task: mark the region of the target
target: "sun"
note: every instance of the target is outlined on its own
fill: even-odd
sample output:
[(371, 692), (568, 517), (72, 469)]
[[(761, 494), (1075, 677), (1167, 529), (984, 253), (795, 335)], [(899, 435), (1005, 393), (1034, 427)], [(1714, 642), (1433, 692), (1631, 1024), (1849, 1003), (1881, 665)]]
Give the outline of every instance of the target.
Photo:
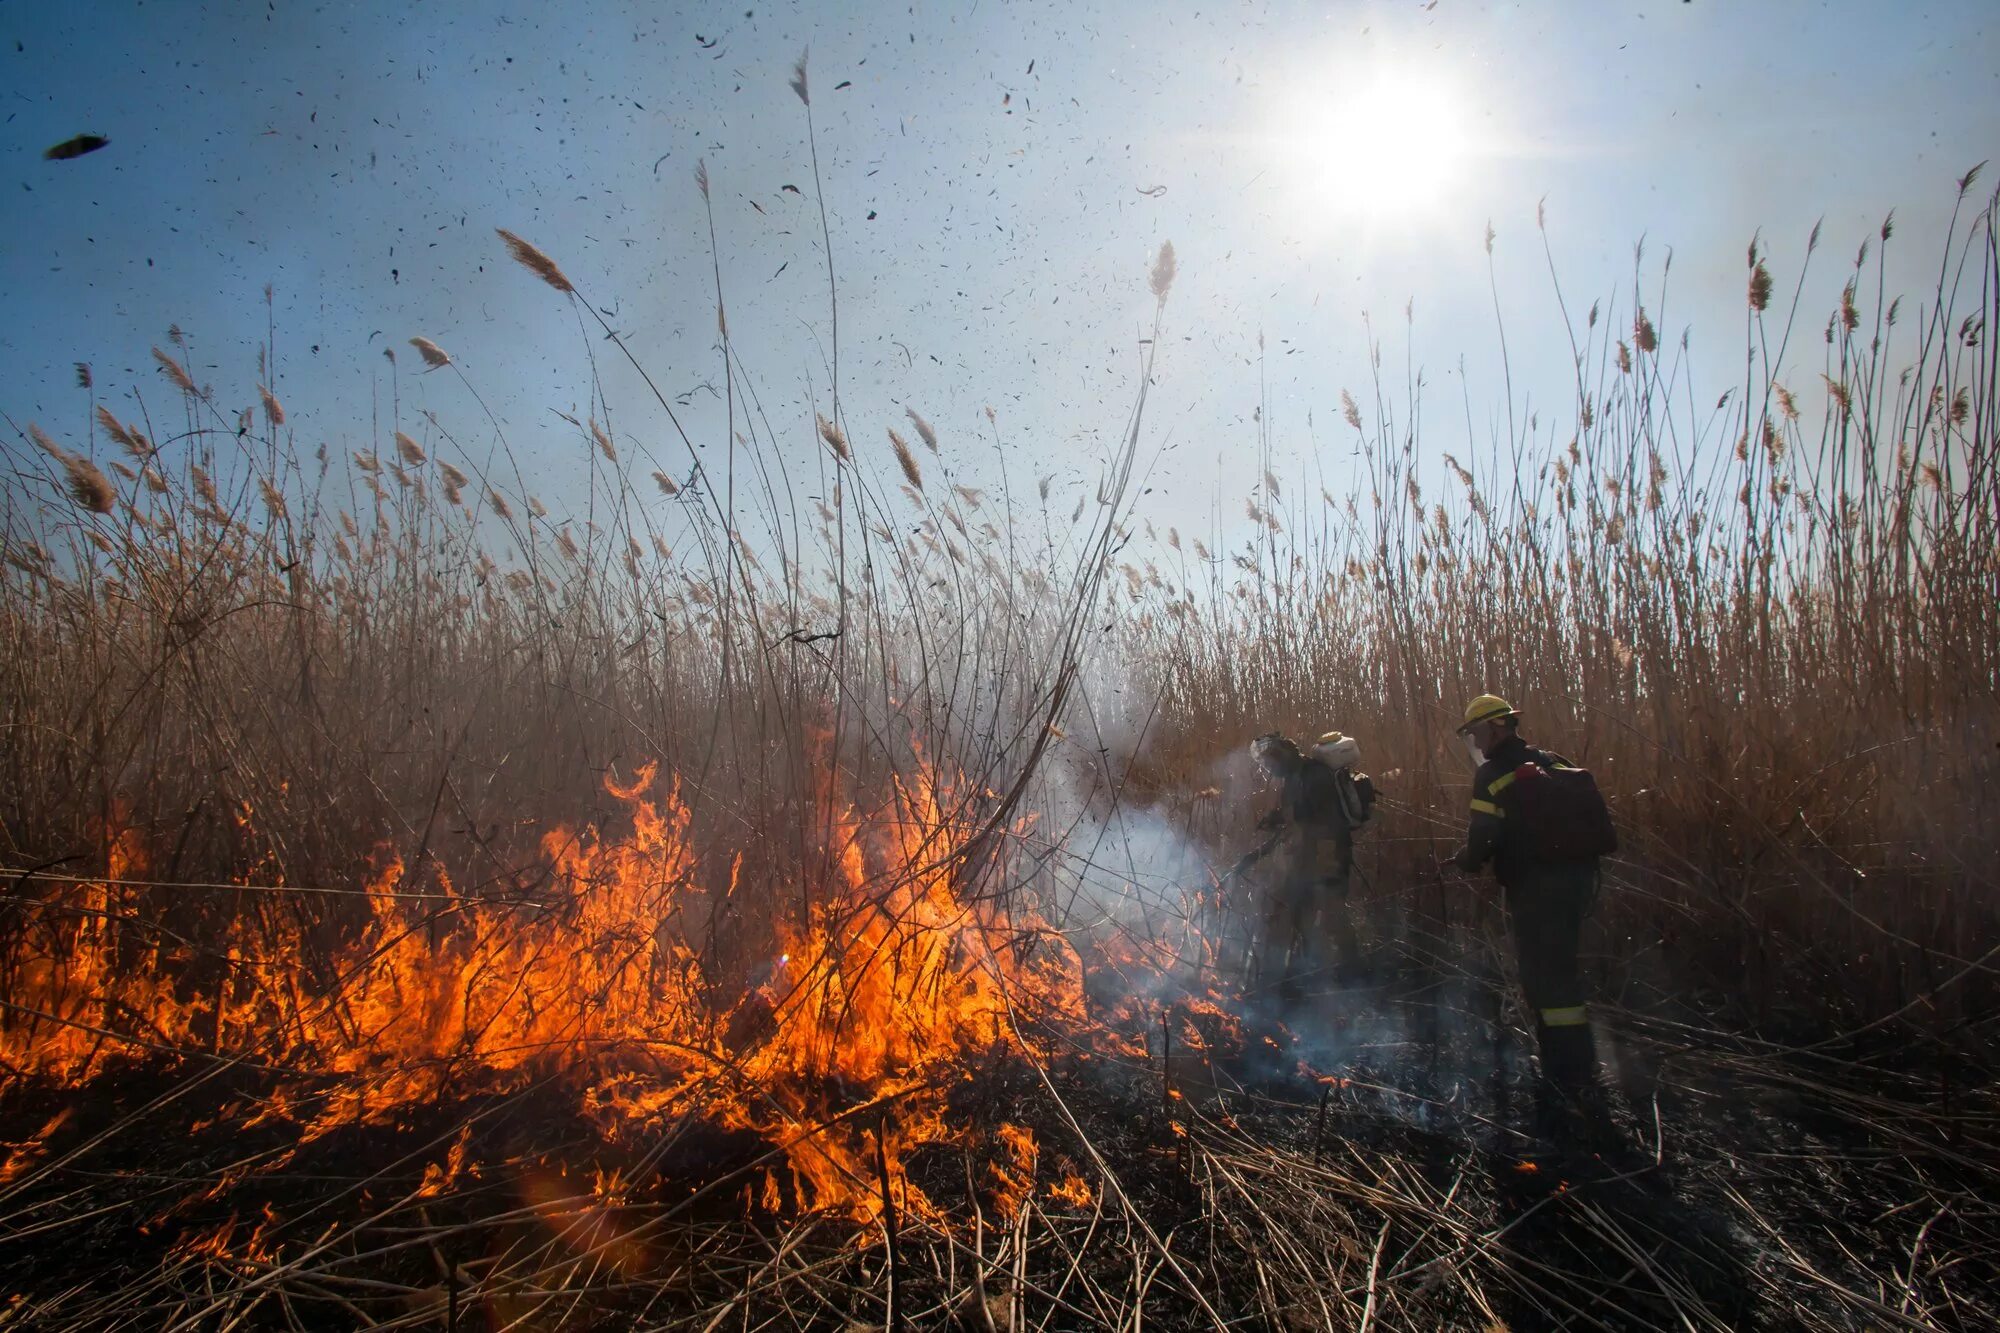
[(1303, 205), (1341, 223), (1364, 222), (1382, 226), (1417, 225), (1443, 219), (1454, 200), (1462, 194), (1479, 155), (1474, 107), (1462, 84), (1441, 71), (1389, 62), (1288, 95), (1275, 107), (1268, 141), (1274, 160), (1268, 165), (1297, 187)]

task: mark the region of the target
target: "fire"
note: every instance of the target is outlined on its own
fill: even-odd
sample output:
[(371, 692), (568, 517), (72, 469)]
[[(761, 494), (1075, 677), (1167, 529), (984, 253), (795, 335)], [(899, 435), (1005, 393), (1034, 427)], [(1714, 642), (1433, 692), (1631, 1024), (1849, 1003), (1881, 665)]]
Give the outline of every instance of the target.
[[(448, 1151), (444, 1161), (427, 1163), (422, 1181), (416, 1193), (417, 1197), (438, 1197), (454, 1189), (462, 1173), (467, 1173), (468, 1167), (467, 1157), (470, 1140), (470, 1126), (464, 1126)], [(477, 1175), (477, 1167), (473, 1166), (469, 1174)]]
[(1095, 1196), (1089, 1184), (1073, 1172), (1049, 1186), (1048, 1192), (1051, 1199), (1077, 1209), (1089, 1208), (1093, 1203)]
[[(556, 828), (539, 841), (547, 888), (511, 899), (465, 893), (445, 868), (384, 851), (343, 936), (248, 885), (207, 963), (162, 931), (142, 930), (147, 850), (131, 828), (110, 833), (105, 880), (73, 886), (36, 918), (37, 939), (14, 974), (15, 1011), (0, 1032), (0, 1057), (30, 1076), (79, 1087), (117, 1062), (198, 1053), (291, 1072), (244, 1115), (246, 1124), (292, 1123), (304, 1144), (346, 1125), (391, 1125), (450, 1096), (503, 1094), (554, 1080), (609, 1143), (665, 1117), (693, 1114), (766, 1140), (784, 1161), (758, 1191), (764, 1205), (836, 1210), (867, 1220), (889, 1205), (918, 1217), (938, 1211), (905, 1171), (911, 1152), (927, 1144), (968, 1141), (969, 1127), (948, 1120), (945, 1099), (979, 1057), (1036, 1051), (1028, 1031), (1084, 1026), (1082, 967), (1076, 952), (1027, 907), (972, 888), (1007, 881), (1015, 838), (984, 836), (958, 783), (920, 762), (873, 808), (828, 800), (830, 873), (766, 929), (765, 949), (714, 947), (743, 873), (741, 856), (698, 856), (689, 804), (651, 765), (604, 787), (626, 810), (628, 831)], [(1003, 1126), (1003, 1194), (1033, 1189), (1035, 1149), (1027, 1129)], [(426, 1171), (418, 1195), (440, 1196), (476, 1169), (465, 1133)], [(534, 1178), (522, 1186), (538, 1211), (579, 1192)], [(599, 1201), (587, 1218), (567, 1220), (602, 1244), (616, 1205)], [(1088, 1187), (1065, 1181), (1059, 1199), (1088, 1198)]]
[(52, 1136), (64, 1126), (74, 1113), (74, 1107), (65, 1107), (49, 1118), (35, 1134), (22, 1141), (0, 1143), (8, 1151), (6, 1157), (0, 1160), (0, 1186), (10, 1182), (42, 1157)]
[(126, 827), (110, 834), (106, 846), (106, 880), (78, 885), (57, 910), (39, 913), (32, 928), (35, 937), (16, 948), (7, 1023), (0, 1025), (0, 1061), (12, 1069), (64, 1083), (82, 1082), (108, 1058), (157, 1044), (169, 1045), (192, 1028), (193, 1014), (156, 980), (180, 959), (157, 933), (148, 939), (121, 928), (124, 921), (138, 915), (140, 893), (128, 882), (146, 873), (147, 862), (139, 832)]
[(250, 1228), (244, 1228), (239, 1218), (233, 1216), (220, 1227), (205, 1233), (190, 1234), (174, 1246), (174, 1253), (183, 1259), (211, 1263), (241, 1271), (255, 1271), (276, 1261), (277, 1255), (265, 1240), (266, 1232), (278, 1222), (276, 1214), (267, 1208), (262, 1216)]

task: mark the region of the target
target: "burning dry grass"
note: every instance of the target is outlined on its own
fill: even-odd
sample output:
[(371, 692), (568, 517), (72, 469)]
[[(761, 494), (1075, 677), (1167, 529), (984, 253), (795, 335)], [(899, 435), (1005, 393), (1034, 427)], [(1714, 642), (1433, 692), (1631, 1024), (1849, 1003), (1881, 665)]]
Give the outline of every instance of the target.
[[(0, 1049), (11, 1134), (0, 1163), (0, 1216), (40, 1262), (113, 1220), (139, 1247), (98, 1254), (100, 1295), (32, 1282), (21, 1319), (80, 1329), (145, 1309), (163, 1326), (508, 1320), (626, 1325), (1189, 1326), (1473, 1326), (1566, 1317), (1696, 1325), (1974, 1322), (1991, 1311), (1995, 934), (1983, 831), (1995, 823), (2000, 576), (1990, 284), (1972, 316), (1938, 302), (1905, 375), (1848, 292), (1829, 324), (1824, 401), (1765, 376), (1696, 417), (1671, 346), (1643, 313), (1587, 322), (1575, 420), (1498, 441), (1515, 474), (1433, 465), (1388, 410), (1341, 398), (1368, 472), (1344, 504), (1265, 478), (1241, 549), (1137, 544), (1128, 490), (1141, 419), (1040, 569), (1018, 562), (1027, 520), (958, 478), (932, 424), (908, 409), (926, 465), (892, 427), (890, 457), (850, 448), (844, 407), (814, 424), (835, 484), (810, 541), (755, 544), (704, 481), (590, 420), (591, 521), (568, 523), (474, 461), (437, 416), (324, 473), (286, 455), (275, 398), (257, 419), (218, 408), (164, 352), (184, 429), (94, 421), (138, 466), (113, 481), (54, 439), (10, 515), (0, 656), (9, 901), (0, 925)], [(1600, 960), (1628, 1078), (1608, 1137), (1569, 1153), (1522, 1129), (1492, 907), (1434, 872), (1460, 818), (1463, 775), (1438, 752), (1458, 700), (1489, 686), (1519, 697), (1536, 735), (1593, 764), (1616, 800), (1630, 851), (1607, 875)], [(1250, 906), (1210, 866), (1247, 828), (1226, 758), (1274, 723), (1363, 735), (1389, 794), (1357, 906), (1390, 980), (1285, 1030), (1229, 991)], [(1115, 718), (1070, 706), (1112, 664), (1160, 709), (1122, 777), (1126, 814), (1163, 824), (1179, 860), (1101, 854), (1127, 824), (1075, 791)], [(1745, 1162), (1791, 1154), (1807, 1117), (1828, 1164), (1814, 1189)], [(1880, 1223), (1824, 1236), (1807, 1226), (1834, 1197)], [(574, 290), (551, 259), (503, 232), (514, 256), (559, 292)], [(1952, 244), (1990, 264), (1990, 215)], [(1770, 314), (1767, 258), (1752, 255), (1753, 314)], [(775, 496), (762, 530), (792, 532), (788, 498)]]
[[(203, 1052), (210, 1060), (286, 1070), (288, 1079), (219, 1117), (249, 1129), (284, 1123), (301, 1146), (343, 1129), (401, 1123), (416, 1109), (539, 1087), (573, 1092), (576, 1116), (611, 1143), (678, 1116), (754, 1134), (782, 1155), (761, 1188), (804, 1209), (873, 1218), (882, 1206), (869, 1134), (887, 1137), (882, 1167), (905, 1215), (945, 1220), (903, 1173), (908, 1150), (959, 1137), (943, 1115), (942, 1096), (970, 1061), (1022, 1055), (1022, 1029), (1081, 1028), (1082, 977), (1076, 952), (1030, 914), (960, 897), (953, 880), (970, 826), (954, 819), (955, 793), (928, 768), (892, 783), (893, 807), (864, 814), (841, 801), (831, 858), (836, 872), (800, 919), (773, 922), (766, 956), (732, 972), (715, 946), (739, 891), (740, 858), (705, 875), (694, 854), (691, 812), (677, 787), (652, 795), (657, 770), (647, 765), (628, 784), (606, 783), (629, 817), (630, 832), (554, 828), (540, 838), (545, 881), (508, 896), (464, 894), (441, 865), (415, 872), (393, 853), (355, 898), (367, 914), (339, 935), (284, 908), (234, 915), (209, 946), (229, 963), (218, 976), (189, 965), (163, 936), (135, 955), (116, 927), (143, 914), (151, 863), (131, 828), (111, 837), (106, 878), (61, 895), (69, 914), (43, 916), (18, 944), (9, 1002), (25, 1020), (6, 1029), (0, 1057), (16, 1077), (74, 1087), (157, 1052)], [(112, 1024), (137, 1023), (136, 1041), (106, 1040)]]

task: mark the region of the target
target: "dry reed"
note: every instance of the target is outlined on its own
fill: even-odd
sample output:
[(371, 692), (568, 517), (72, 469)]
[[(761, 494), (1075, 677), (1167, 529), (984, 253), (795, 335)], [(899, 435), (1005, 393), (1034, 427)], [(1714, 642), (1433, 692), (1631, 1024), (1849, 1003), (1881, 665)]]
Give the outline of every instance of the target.
[(894, 428), (888, 428), (887, 433), (899, 465), (910, 486), (921, 492), (923, 485), (921, 471), (916, 460), (907, 443)]
[(438, 369), (452, 364), (452, 358), (432, 340), (420, 336), (409, 339), (410, 343), (418, 352), (421, 358), (430, 369)]
[(532, 272), (551, 288), (568, 295), (575, 295), (575, 289), (557, 265), (543, 252), (512, 232), (505, 229), (496, 229), (496, 233), (504, 242), (515, 260)]
[[(284, 490), (225, 422), (166, 446), (164, 459), (107, 412), (95, 418), (144, 464), (130, 538), (45, 502), (50, 485), (8, 508), (0, 692), (0, 805), (16, 891), (0, 944), (0, 996), (31, 970), (75, 958), (84, 929), (104, 932), (113, 973), (176, 968), (190, 995), (236, 986), (237, 944), (295, 940), (307, 974), (382, 919), (361, 894), (305, 892), (375, 879), (384, 829), (409, 859), (405, 889), (449, 901), (431, 931), (453, 914), (547, 909), (540, 838), (552, 824), (600, 819), (606, 774), (640, 755), (689, 778), (697, 845), (727, 868), (705, 955), (679, 964), (708, 985), (767, 995), (784, 929), (812, 919), (816, 893), (852, 842), (828, 775), (908, 827), (910, 749), (965, 774), (965, 817), (1049, 863), (1141, 806), (1190, 856), (1177, 887), (1206, 896), (1251, 832), (1251, 801), (1233, 766), (1246, 738), (1335, 725), (1385, 758), (1381, 815), (1362, 843), (1365, 928), (1415, 965), (1473, 953), (1495, 932), (1479, 894), (1435, 871), (1461, 825), (1467, 776), (1449, 746), (1455, 711), (1470, 693), (1495, 688), (1525, 708), (1538, 739), (1592, 766), (1615, 802), (1627, 850), (1608, 867), (1588, 962), (1624, 1033), (1671, 1031), (1675, 1058), (1711, 1074), (1736, 1051), (1797, 1047), (1876, 1063), (1869, 1076), (1984, 1099), (2000, 1006), (1988, 831), (2000, 823), (1993, 682), (2000, 677), (2000, 414), (1987, 357), (1999, 283), (1970, 283), (1972, 311), (1939, 301), (1907, 376), (1865, 332), (1867, 285), (1846, 284), (1830, 322), (1823, 402), (1798, 402), (1759, 352), (1744, 390), (1715, 427), (1690, 418), (1644, 312), (1613, 306), (1578, 332), (1585, 349), (1574, 420), (1552, 435), (1525, 425), (1465, 467), (1385, 406), (1365, 423), (1351, 394), (1340, 399), (1364, 466), (1343, 498), (1273, 473), (1246, 526), (1160, 547), (1134, 539), (1115, 468), (1068, 556), (1025, 565), (1027, 527), (971, 526), (948, 497), (918, 532), (895, 542), (843, 432), (816, 413), (814, 429), (841, 465), (821, 544), (790, 543), (779, 512), (705, 521), (697, 505), (660, 506), (692, 526), (682, 566), (660, 532), (629, 504), (607, 431), (583, 516), (507, 545), (512, 511), (484, 474), (485, 514), (461, 499), (471, 479), (437, 460), (438, 491), (392, 495), (357, 520), (337, 487), (378, 483), (385, 441), (314, 490), (316, 469), (276, 445)], [(1473, 1189), (1351, 1144), (1338, 1169), (1227, 1118), (1134, 1151), (1210, 1232), (1173, 1245), (1133, 1243), (1133, 1295), (1110, 1313), (1156, 1316), (1145, 1286), (1173, 1287), (1188, 1325), (1228, 1292), (1232, 1317), (1276, 1323), (1309, 1301), (1352, 1323), (1440, 1327), (1468, 1273), (1493, 1273), (1506, 1224), (1464, 1212)], [(1094, 1233), (1144, 1234), (1160, 1211), (1104, 1190), (1103, 1222), (1028, 1211), (1010, 1253), (1066, 1301), (1097, 1301), (1081, 1255)], [(29, 868), (69, 855), (100, 874), (115, 842), (111, 819), (153, 849), (161, 891), (138, 885), (86, 912)], [(250, 1289), (222, 1265), (166, 1270), (200, 1283), (296, 1298), (322, 1276), (295, 1256), (255, 1268)], [(1058, 928), (1054, 879), (983, 880), (978, 854), (954, 860), (982, 913), (992, 902), (1046, 904)], [(149, 1051), (144, 1022), (108, 1000), (87, 1011), (117, 1055)], [(1916, 1211), (1881, 1292), (1927, 1294)], [(960, 1236), (906, 1229), (936, 1242), (941, 1262), (1000, 1272)], [(1990, 219), (1958, 239), (1958, 254), (1991, 279)], [(103, 487), (84, 507), (112, 513), (115, 491), (89, 464), (30, 427), (50, 458), (89, 467)], [(1624, 1250), (1627, 1274), (1658, 1267), (1658, 1229)], [(444, 1236), (377, 1189), (370, 1204), (410, 1231)], [(1173, 1268), (1207, 1246), (1232, 1257), (1211, 1278)], [(1861, 1323), (1879, 1317), (1860, 1279), (1837, 1307)], [(1176, 276), (1164, 245), (1150, 275), (1162, 300)], [(1673, 1323), (1731, 1326), (1688, 1301)], [(891, 430), (900, 469), (921, 485), (913, 451)], [(1697, 1022), (1729, 1027), (1706, 1051), (1690, 1037)], [(163, 373), (194, 394), (182, 364), (154, 349)], [(452, 360), (427, 339), (411, 341), (432, 369)], [(1523, 1264), (1524, 1302), (1553, 1279)], [(399, 432), (395, 453), (412, 468), (426, 453)], [(1789, 1259), (1774, 1291), (1807, 1281)], [(677, 880), (677, 912), (705, 909)]]

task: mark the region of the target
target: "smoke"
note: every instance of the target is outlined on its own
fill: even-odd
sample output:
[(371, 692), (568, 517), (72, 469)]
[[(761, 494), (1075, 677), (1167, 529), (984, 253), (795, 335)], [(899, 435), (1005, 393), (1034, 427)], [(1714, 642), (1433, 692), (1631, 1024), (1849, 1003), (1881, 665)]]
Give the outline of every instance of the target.
[[(1148, 1054), (1191, 1085), (1252, 1082), (1294, 1098), (1324, 1080), (1374, 1088), (1379, 1111), (1419, 1125), (1489, 1105), (1525, 1073), (1526, 1053), (1505, 1010), (1498, 917), (1476, 915), (1472, 887), (1452, 882), (1450, 939), (1411, 949), (1407, 935), (1417, 886), (1373, 884), (1357, 873), (1345, 903), (1331, 896), (1319, 905), (1318, 950), (1300, 979), (1301, 998), (1251, 984), (1251, 966), (1284, 857), (1283, 849), (1248, 869), (1232, 869), (1262, 839), (1253, 822), (1276, 804), (1276, 789), (1252, 756), (1246, 736), (1151, 801), (1134, 800), (1130, 781), (1153, 739), (1140, 691), (1095, 692), (1043, 765), (1039, 796), (1053, 888), (1046, 916), (1087, 958), (1095, 1014), (1117, 1013), (1146, 1039)], [(1340, 912), (1349, 912), (1360, 944), (1358, 959), (1335, 958), (1330, 925)], [(1204, 1062), (1228, 1062), (1227, 1078)]]

